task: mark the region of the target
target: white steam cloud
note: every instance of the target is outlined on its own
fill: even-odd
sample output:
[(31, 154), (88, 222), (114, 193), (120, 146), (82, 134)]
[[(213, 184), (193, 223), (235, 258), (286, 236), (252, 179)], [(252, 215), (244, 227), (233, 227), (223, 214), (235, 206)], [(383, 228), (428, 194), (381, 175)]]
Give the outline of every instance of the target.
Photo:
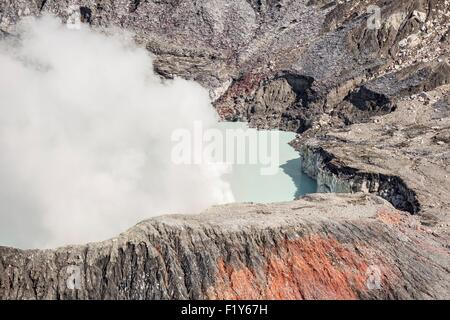
[(215, 126), (217, 119), (206, 90), (196, 83), (179, 79), (164, 82), (153, 73), (152, 60), (146, 51), (135, 46), (128, 36), (121, 31), (110, 36), (85, 28), (75, 30), (69, 29), (55, 18), (49, 16), (21, 23), (18, 36), (0, 43), (0, 245), (13, 245), (25, 248), (54, 246), (106, 239), (144, 219), (160, 214), (195, 212), (213, 204), (232, 201), (230, 187), (221, 179), (221, 173), (208, 166), (179, 166), (171, 162), (171, 134), (176, 128), (191, 127), (194, 121), (201, 121), (206, 126)]

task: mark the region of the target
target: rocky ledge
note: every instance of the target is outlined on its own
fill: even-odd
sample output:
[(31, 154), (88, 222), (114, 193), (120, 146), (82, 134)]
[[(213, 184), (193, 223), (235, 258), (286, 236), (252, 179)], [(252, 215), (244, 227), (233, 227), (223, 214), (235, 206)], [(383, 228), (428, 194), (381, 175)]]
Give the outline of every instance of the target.
[[(386, 201), (376, 196), (364, 194), (345, 195), (317, 194), (293, 202), (270, 205), (239, 204), (215, 207), (199, 215), (187, 216), (166, 216), (143, 222), (116, 238), (100, 243), (40, 251), (23, 251), (0, 247), (0, 296), (4, 299), (367, 299), (424, 299), (449, 298), (450, 284), (448, 265), (448, 251), (420, 223), (418, 218), (397, 210)], [(75, 290), (68, 285), (75, 267), (79, 269), (79, 278), (74, 282)]]
[(324, 192), (364, 192), (376, 194), (386, 199), (397, 208), (421, 216), (422, 223), (435, 227), (437, 232), (446, 239), (447, 245), (450, 244), (449, 232), (450, 194), (450, 123), (449, 110), (450, 85), (444, 85), (435, 90), (399, 100), (396, 104), (396, 111), (386, 115), (373, 117), (370, 123), (355, 124), (341, 128), (320, 127), (300, 137), (295, 143), (299, 149), (303, 159), (304, 169), (309, 175), (318, 179), (319, 189)]

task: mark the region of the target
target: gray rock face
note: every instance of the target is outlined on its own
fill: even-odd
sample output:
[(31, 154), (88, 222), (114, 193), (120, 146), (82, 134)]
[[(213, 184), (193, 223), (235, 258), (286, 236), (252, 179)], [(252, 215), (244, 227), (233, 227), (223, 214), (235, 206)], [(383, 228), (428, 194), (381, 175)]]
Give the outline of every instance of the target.
[[(422, 47), (437, 46), (447, 30), (442, 29), (448, 19), (444, 13), (449, 5), (435, 0), (369, 1), (350, 1), (340, 4), (328, 1), (292, 0), (264, 1), (187, 1), (137, 1), (131, 0), (101, 1), (97, 0), (37, 1), (20, 0), (0, 2), (0, 29), (11, 32), (20, 17), (48, 12), (59, 15), (64, 21), (78, 19), (95, 27), (119, 26), (134, 32), (138, 42), (156, 54), (156, 70), (166, 77), (177, 75), (198, 81), (210, 89), (215, 98), (220, 98), (216, 106), (223, 117), (250, 119), (256, 124), (264, 126), (273, 113), (255, 93), (268, 82), (277, 81), (279, 72), (289, 72), (291, 78), (312, 79), (310, 95), (298, 97), (303, 101), (314, 102), (318, 109), (314, 112), (304, 112), (302, 104), (291, 103), (285, 105), (286, 112), (275, 123), (272, 119), (269, 125), (302, 131), (308, 128), (314, 117), (343, 98), (361, 79), (369, 78), (377, 70), (382, 70), (394, 61), (406, 62), (409, 52), (397, 44), (412, 34), (417, 35)], [(372, 30), (367, 28), (371, 17), (367, 7), (372, 4), (380, 5), (381, 12), (381, 28)], [(297, 123), (291, 119), (295, 118), (304, 123)], [(438, 55), (443, 50), (433, 50)]]
[(396, 111), (386, 115), (376, 117), (370, 122), (332, 129), (324, 127), (310, 132), (302, 137), (297, 143), (306, 164), (306, 171), (310, 176), (318, 177), (319, 183), (330, 191), (345, 192), (353, 192), (362, 191), (377, 194), (388, 200), (398, 208), (421, 215), (424, 224), (435, 226), (435, 232), (445, 238), (448, 245), (450, 242), (448, 230), (450, 207), (450, 166), (449, 129), (450, 120), (448, 110), (449, 85), (444, 85), (434, 90), (398, 100)]
[(420, 64), (408, 67), (398, 72), (393, 72), (368, 82), (350, 94), (347, 98), (350, 102), (358, 108), (364, 111), (371, 111), (372, 115), (378, 113), (389, 113), (393, 111), (392, 107), (395, 103), (395, 99), (401, 98), (426, 91), (430, 91), (440, 86), (450, 83), (450, 65), (445, 61), (440, 63), (436, 63)]
[[(392, 298), (409, 299), (448, 298), (450, 284), (448, 270), (448, 253), (415, 218), (396, 210), (386, 202), (374, 196), (356, 194), (352, 195), (314, 195), (295, 202), (272, 205), (232, 205), (213, 208), (197, 216), (167, 216), (143, 222), (115, 239), (95, 244), (41, 251), (22, 251), (0, 247), (0, 296), (4, 299), (244, 299), (317, 299)], [(74, 270), (78, 270), (79, 279), (70, 286)]]
[(303, 170), (318, 181), (318, 192), (345, 193), (363, 192), (376, 194), (387, 200), (397, 208), (412, 214), (420, 212), (420, 204), (414, 191), (409, 188), (402, 179), (397, 176), (384, 174), (377, 172), (370, 172), (367, 170), (359, 170), (353, 167), (347, 167), (336, 161), (334, 156), (323, 149), (312, 144), (307, 144), (302, 146), (300, 152), (302, 160)]

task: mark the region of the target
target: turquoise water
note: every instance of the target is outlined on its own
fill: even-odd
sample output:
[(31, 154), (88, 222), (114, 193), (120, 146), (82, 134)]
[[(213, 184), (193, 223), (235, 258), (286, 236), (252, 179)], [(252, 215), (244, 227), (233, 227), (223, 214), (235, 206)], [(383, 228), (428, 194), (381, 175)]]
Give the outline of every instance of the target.
[[(288, 144), (295, 138), (295, 133), (278, 131), (258, 131), (255, 129), (248, 129), (247, 123), (237, 123), (225, 123), (221, 124), (221, 128), (252, 130), (261, 134), (271, 134), (271, 138), (278, 139), (278, 147), (270, 152), (271, 158), (275, 158), (279, 157), (277, 174), (271, 175), (261, 175), (261, 169), (268, 166), (259, 163), (255, 164), (234, 164), (230, 173), (225, 174), (224, 179), (229, 182), (236, 202), (244, 202), (267, 203), (289, 201), (296, 199), (303, 195), (317, 192), (317, 185), (315, 180), (302, 173), (301, 168), (301, 161), (298, 152)], [(279, 149), (276, 155), (276, 149)]]

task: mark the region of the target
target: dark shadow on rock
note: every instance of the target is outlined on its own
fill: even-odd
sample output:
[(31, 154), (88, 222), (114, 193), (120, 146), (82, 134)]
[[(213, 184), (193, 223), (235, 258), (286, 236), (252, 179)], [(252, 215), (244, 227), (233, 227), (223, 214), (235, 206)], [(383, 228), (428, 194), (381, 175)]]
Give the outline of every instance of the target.
[(297, 190), (295, 194), (295, 200), (307, 194), (316, 193), (317, 191), (317, 182), (302, 172), (301, 167), (301, 162), (300, 158), (296, 159), (290, 160), (288, 162), (281, 166), (282, 170), (292, 179), (295, 185)]

